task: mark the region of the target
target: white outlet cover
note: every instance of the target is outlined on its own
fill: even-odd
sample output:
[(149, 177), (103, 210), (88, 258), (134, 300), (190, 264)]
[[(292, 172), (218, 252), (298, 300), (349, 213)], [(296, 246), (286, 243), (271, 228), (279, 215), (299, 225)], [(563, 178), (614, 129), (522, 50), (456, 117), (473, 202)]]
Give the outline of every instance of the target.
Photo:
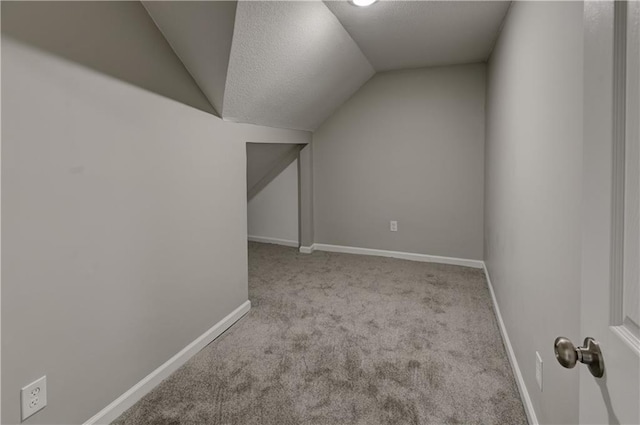
[(21, 417), (23, 421), (42, 409), (47, 405), (47, 399), (46, 376), (44, 376), (29, 384), (21, 389)]
[(536, 380), (538, 384), (540, 391), (542, 391), (543, 387), (543, 362), (539, 353), (540, 352), (536, 352)]
[(390, 221), (390, 231), (394, 231), (393, 232), (397, 231), (397, 221)]

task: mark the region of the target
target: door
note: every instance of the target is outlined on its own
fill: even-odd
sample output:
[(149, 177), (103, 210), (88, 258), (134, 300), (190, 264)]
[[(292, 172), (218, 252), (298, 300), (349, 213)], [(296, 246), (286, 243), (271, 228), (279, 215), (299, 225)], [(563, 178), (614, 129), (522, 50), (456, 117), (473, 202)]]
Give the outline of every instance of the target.
[[(584, 52), (584, 141), (583, 164), (584, 168), (583, 189), (584, 199), (582, 255), (581, 328), (583, 337), (593, 337), (599, 344), (603, 354), (605, 371), (602, 378), (595, 378), (584, 365), (578, 367), (580, 375), (580, 423), (640, 423), (640, 373), (639, 292), (640, 230), (639, 226), (640, 156), (638, 147), (640, 128), (640, 2), (587, 1), (585, 5)], [(577, 345), (583, 341), (572, 341)]]

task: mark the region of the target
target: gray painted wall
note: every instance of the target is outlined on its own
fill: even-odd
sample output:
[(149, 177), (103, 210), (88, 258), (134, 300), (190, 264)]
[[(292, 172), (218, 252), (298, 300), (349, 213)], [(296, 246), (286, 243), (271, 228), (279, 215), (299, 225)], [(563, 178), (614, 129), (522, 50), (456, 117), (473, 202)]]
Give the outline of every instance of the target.
[[(250, 140), (306, 142), (309, 134), (231, 123), (90, 68), (68, 55), (49, 54), (41, 49), (45, 42), (36, 39), (31, 46), (3, 34), (2, 41), (2, 362), (2, 423), (20, 423), (19, 389), (44, 374), (48, 376), (49, 405), (26, 423), (82, 423), (219, 321), (247, 299), (246, 201), (245, 142)], [(87, 24), (85, 49), (93, 49), (91, 31), (108, 31), (99, 35), (104, 50), (119, 48), (123, 57), (128, 58), (137, 50), (119, 39), (118, 31), (129, 33), (136, 20), (121, 21), (117, 31)], [(85, 8), (86, 20), (55, 15), (59, 25), (84, 25), (97, 20), (108, 6), (110, 16), (129, 15), (130, 3), (108, 2)], [(140, 71), (142, 76), (177, 60), (157, 29), (154, 37), (145, 37), (146, 49), (157, 51), (159, 45), (167, 47)], [(3, 3), (2, 18), (27, 27), (38, 23), (9, 12)], [(150, 20), (142, 8), (141, 19)]]
[[(486, 160), (485, 259), (509, 336), (540, 423), (578, 423), (578, 373), (567, 373), (555, 360), (552, 345), (556, 336), (563, 335), (580, 342), (585, 335), (579, 335), (580, 299), (580, 216), (582, 165), (582, 131), (583, 7), (581, 2), (514, 2), (488, 66)], [(540, 351), (544, 364), (544, 392), (538, 389), (535, 377), (535, 351)]]
[(291, 242), (297, 245), (299, 239), (298, 216), (299, 212), (298, 195), (298, 162), (296, 158), (274, 178), (248, 202), (247, 210), (248, 232), (248, 236), (271, 238)]
[(310, 142), (300, 150), (298, 158), (299, 186), (299, 238), (301, 246), (308, 248), (314, 243), (314, 226), (313, 187), (313, 155), (312, 150), (313, 146)]
[[(482, 64), (379, 73), (330, 117), (313, 135), (313, 165), (315, 242), (482, 260), (483, 256), (483, 205), (485, 68)], [(398, 220), (398, 232), (389, 232), (389, 220)]]
[(301, 145), (282, 143), (246, 143), (247, 165), (247, 195), (249, 201), (259, 192), (264, 188), (297, 158)]

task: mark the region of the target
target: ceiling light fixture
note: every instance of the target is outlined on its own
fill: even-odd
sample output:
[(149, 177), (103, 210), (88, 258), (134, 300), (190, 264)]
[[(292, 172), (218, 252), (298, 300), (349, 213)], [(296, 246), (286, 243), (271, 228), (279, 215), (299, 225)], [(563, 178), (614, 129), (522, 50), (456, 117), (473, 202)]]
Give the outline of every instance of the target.
[(376, 2), (378, 0), (349, 0), (350, 3), (356, 6), (363, 7), (369, 6)]

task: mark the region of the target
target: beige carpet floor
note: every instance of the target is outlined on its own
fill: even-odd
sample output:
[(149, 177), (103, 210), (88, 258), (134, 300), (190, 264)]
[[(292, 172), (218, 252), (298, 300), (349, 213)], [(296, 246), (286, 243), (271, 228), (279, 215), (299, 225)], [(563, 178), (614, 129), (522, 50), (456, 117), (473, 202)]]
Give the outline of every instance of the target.
[(249, 293), (253, 308), (246, 316), (115, 421), (119, 424), (321, 425), (336, 424), (526, 424), (526, 418), (498, 329), (483, 271), (464, 267), (414, 262), (387, 258), (318, 252), (308, 255), (298, 253), (296, 249), (265, 244), (249, 243)]

